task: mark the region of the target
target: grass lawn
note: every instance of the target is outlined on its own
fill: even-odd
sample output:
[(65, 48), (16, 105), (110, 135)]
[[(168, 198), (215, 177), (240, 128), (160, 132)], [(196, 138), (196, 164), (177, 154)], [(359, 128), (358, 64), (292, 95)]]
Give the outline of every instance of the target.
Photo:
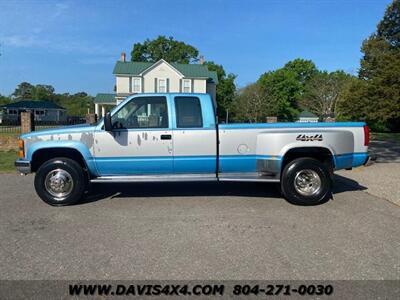
[(1, 132), (0, 130), (0, 136), (3, 137), (15, 138), (17, 139), (20, 134), (21, 133), (11, 132)]
[(16, 172), (16, 170), (14, 164), (15, 160), (17, 159), (17, 155), (16, 151), (11, 150), (9, 151), (0, 151), (0, 173), (9, 172)]
[(381, 133), (371, 132), (371, 140), (375, 140), (388, 141), (393, 142), (400, 143), (400, 133)]

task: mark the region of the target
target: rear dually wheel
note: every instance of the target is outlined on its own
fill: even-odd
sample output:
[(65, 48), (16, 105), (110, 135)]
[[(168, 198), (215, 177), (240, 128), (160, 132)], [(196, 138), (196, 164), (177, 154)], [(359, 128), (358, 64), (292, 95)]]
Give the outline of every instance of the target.
[(281, 178), (281, 189), (284, 196), (290, 203), (301, 205), (314, 205), (322, 203), (328, 200), (331, 196), (332, 181), (328, 167), (320, 161), (312, 158), (298, 158), (291, 161), (284, 167)]

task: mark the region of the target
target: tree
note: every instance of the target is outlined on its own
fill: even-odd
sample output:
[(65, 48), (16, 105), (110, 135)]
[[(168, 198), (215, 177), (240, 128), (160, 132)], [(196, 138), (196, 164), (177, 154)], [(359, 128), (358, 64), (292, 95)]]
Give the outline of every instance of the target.
[(68, 93), (60, 94), (53, 94), (51, 101), (52, 101), (61, 106), (67, 109), (67, 114), (71, 116), (79, 116), (84, 117), (89, 107), (92, 111), (94, 107), (93, 101), (93, 97), (89, 96), (86, 92), (79, 92), (72, 95)]
[(252, 123), (265, 121), (265, 120), (268, 115), (268, 111), (269, 109), (267, 96), (260, 85), (257, 83), (253, 83), (240, 90), (234, 100), (232, 104), (232, 112), (236, 121), (243, 122), (248, 122)]
[[(359, 74), (359, 79), (363, 83), (353, 82), (345, 94), (346, 98), (338, 107), (341, 116), (351, 120), (363, 119), (367, 121), (373, 130), (382, 131), (400, 131), (400, 55), (399, 32), (400, 16), (399, 12), (400, 0), (395, 0), (387, 9), (382, 20), (378, 25), (377, 31), (364, 41), (361, 50), (363, 53)], [(351, 107), (362, 107), (362, 115), (357, 111)]]
[(296, 75), (296, 79), (302, 84), (303, 88), (304, 88), (307, 82), (315, 76), (318, 72), (318, 71), (315, 64), (310, 60), (306, 60), (298, 58), (285, 64), (283, 68), (289, 71), (294, 73)]
[(340, 121), (352, 120), (355, 121), (365, 120), (365, 116), (367, 115), (369, 108), (370, 104), (362, 99), (368, 99), (368, 86), (366, 81), (358, 79), (353, 77), (348, 85), (344, 89), (342, 93), (342, 97), (337, 101), (336, 110), (336, 119)]
[(234, 82), (237, 75), (231, 74), (231, 73), (227, 75), (222, 65), (218, 65), (212, 61), (209, 61), (204, 63), (210, 71), (216, 71), (218, 79), (218, 83), (216, 87), (216, 99), (218, 106), (218, 115), (221, 120), (225, 120), (227, 112), (230, 108), (233, 100), (235, 96), (236, 87)]
[[(94, 106), (93, 101), (93, 97), (84, 92), (79, 92), (72, 95), (68, 93), (59, 94), (55, 92), (54, 86), (43, 84), (39, 84), (35, 86), (27, 82), (23, 82), (17, 86), (13, 94), (16, 100), (26, 99), (35, 100), (44, 100), (51, 101), (67, 109), (67, 114), (71, 116), (78, 116), (83, 117), (87, 112), (88, 108), (93, 110)], [(0, 104), (6, 104), (10, 102), (7, 98), (0, 95)]]
[(400, 46), (400, 0), (394, 0), (391, 5), (389, 5), (382, 20), (380, 22), (377, 27), (377, 36), (385, 39), (391, 46), (396, 47)]
[(334, 117), (336, 104), (342, 95), (344, 87), (350, 80), (352, 76), (342, 71), (329, 72), (323, 71), (325, 72), (319, 72), (310, 79), (306, 85), (304, 97), (300, 101), (301, 107), (315, 113), (321, 119), (328, 117)]
[[(197, 62), (199, 59), (199, 51), (193, 46), (180, 41), (175, 40), (173, 37), (158, 36), (157, 38), (152, 40), (148, 39), (141, 43), (135, 43), (131, 55), (131, 61), (154, 62), (163, 59), (171, 63), (182, 63), (187, 64)], [(226, 73), (222, 65), (217, 64), (213, 61), (205, 62), (205, 63), (210, 71), (217, 71), (218, 83), (216, 89), (216, 99), (218, 106), (218, 114), (221, 119), (225, 119), (228, 110), (234, 98), (236, 89), (234, 81), (235, 81), (236, 75)]]
[(32, 99), (34, 88), (35, 87), (31, 84), (27, 82), (21, 82), (16, 88), (13, 94), (11, 95), (16, 98), (15, 99), (19, 100), (20, 99)]
[(39, 84), (35, 86), (27, 82), (21, 82), (16, 88), (12, 96), (14, 96), (16, 100), (26, 99), (33, 100), (51, 100), (54, 93), (54, 89), (55, 88), (50, 85)]
[(39, 84), (35, 86), (32, 92), (32, 99), (35, 100), (51, 100), (54, 93), (54, 87), (50, 86), (52, 85), (47, 85)]
[(173, 37), (158, 36), (155, 40), (146, 39), (143, 43), (136, 43), (133, 45), (133, 49), (131, 53), (131, 61), (150, 62), (155, 62), (161, 59), (174, 63), (189, 63), (198, 61), (198, 57), (199, 53), (196, 48), (183, 42), (175, 40)]
[(294, 73), (284, 69), (278, 69), (278, 70), (266, 73), (261, 76), (258, 81), (263, 91), (268, 97), (270, 111), (273, 116), (277, 116), (279, 120), (293, 121), (298, 113), (298, 102), (301, 96), (302, 90), (301, 84), (297, 79)]
[(9, 97), (4, 96), (0, 94), (0, 106), (8, 104), (12, 101), (11, 100)]
[(294, 121), (299, 113), (299, 102), (302, 98), (304, 94), (306, 85), (311, 78), (317, 73), (317, 69), (315, 65), (312, 61), (301, 59), (296, 59), (289, 62), (282, 68), (262, 74), (258, 80), (258, 81), (264, 92), (268, 96), (270, 109), (271, 114), (278, 117), (278, 119), (285, 121)]

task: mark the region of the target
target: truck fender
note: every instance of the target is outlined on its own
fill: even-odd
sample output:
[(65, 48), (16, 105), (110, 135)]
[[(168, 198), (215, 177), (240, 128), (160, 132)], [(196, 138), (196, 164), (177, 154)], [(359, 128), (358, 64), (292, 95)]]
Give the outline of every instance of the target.
[(82, 156), (90, 173), (96, 175), (98, 174), (96, 167), (95, 162), (91, 153), (87, 146), (81, 142), (77, 141), (69, 140), (61, 140), (57, 141), (44, 141), (36, 142), (30, 145), (27, 151), (26, 155), (26, 159), (32, 161), (33, 156), (35, 152), (42, 149), (57, 148), (67, 148), (75, 150), (79, 152)]

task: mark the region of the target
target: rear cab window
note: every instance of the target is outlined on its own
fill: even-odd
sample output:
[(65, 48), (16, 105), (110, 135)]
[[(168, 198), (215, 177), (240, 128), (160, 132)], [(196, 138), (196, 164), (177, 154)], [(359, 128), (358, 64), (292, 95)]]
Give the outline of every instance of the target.
[(203, 128), (203, 120), (200, 99), (197, 97), (183, 96), (179, 96), (175, 98), (176, 122), (177, 128)]

